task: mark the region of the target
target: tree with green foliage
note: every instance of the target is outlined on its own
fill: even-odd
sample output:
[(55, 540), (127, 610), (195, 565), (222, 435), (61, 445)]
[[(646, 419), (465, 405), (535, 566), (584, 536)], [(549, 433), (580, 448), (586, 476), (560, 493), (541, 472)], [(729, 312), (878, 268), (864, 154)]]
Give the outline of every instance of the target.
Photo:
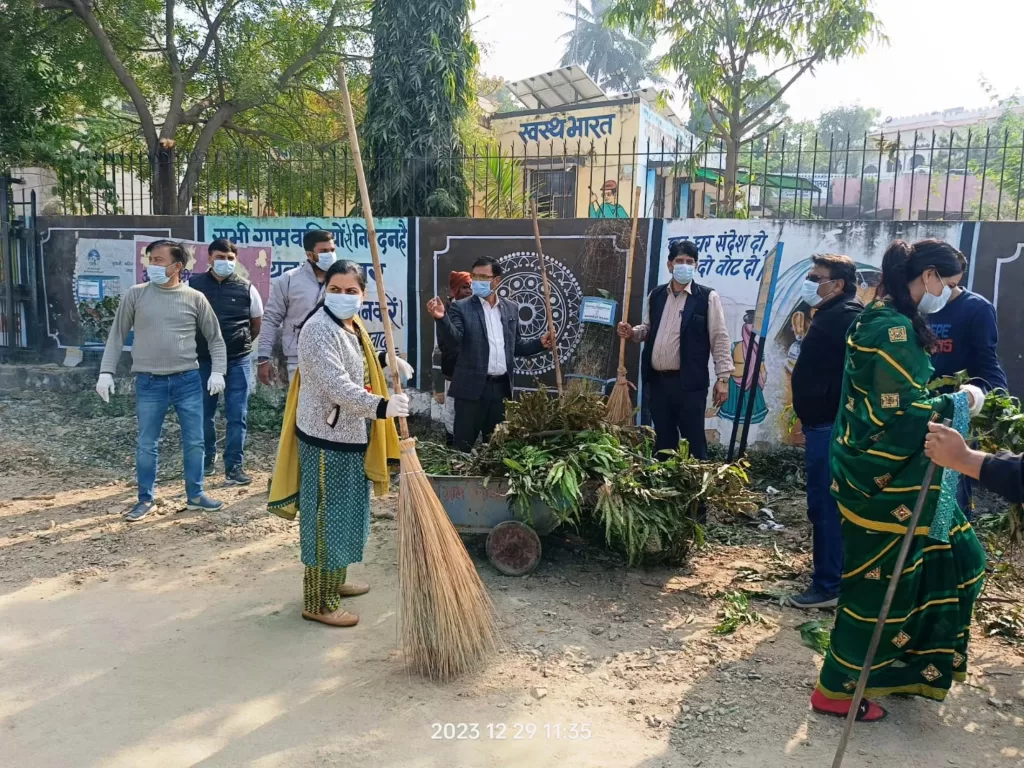
[[(258, 130), (247, 124), (254, 112), (280, 102), (283, 95), (319, 88), (332, 77), (339, 60), (354, 58), (365, 43), (367, 0), (307, 0), (299, 5), (253, 0), (110, 0), (100, 4), (92, 0), (41, 0), (56, 18), (74, 16), (87, 32), (132, 106), (129, 110), (116, 109), (109, 116), (124, 123), (138, 136), (150, 159), (155, 212), (169, 214), (187, 210), (211, 146), (221, 131), (234, 131), (242, 135)], [(171, 151), (183, 157), (179, 167), (172, 166)]]
[(615, 0), (589, 0), (589, 7), (582, 2), (576, 2), (576, 11), (572, 13), (562, 12), (562, 16), (574, 22), (574, 28), (559, 38), (567, 41), (560, 66), (580, 65), (594, 81), (608, 92), (626, 92), (640, 88), (642, 83), (661, 84), (665, 81), (657, 71), (657, 61), (651, 56), (654, 38), (638, 38), (608, 23), (607, 14)]
[(466, 216), (469, 205), (469, 193), (462, 161), (463, 149), (460, 126), (470, 111), (474, 96), (472, 86), (478, 52), (469, 32), (469, 13), (473, 6), (472, 0), (376, 0), (372, 20), (374, 50), (362, 138), (363, 154), (374, 213), (384, 216)]
[(865, 162), (870, 132), (877, 126), (881, 113), (878, 109), (864, 107), (858, 104), (839, 107), (823, 112), (818, 119), (817, 128), (818, 148), (829, 157), (826, 169), (833, 173), (859, 173)]
[[(1005, 99), (991, 92), (993, 101), (1000, 107), (999, 116), (992, 123), (973, 126), (973, 135), (977, 137), (965, 164), (969, 172), (976, 177), (985, 180), (986, 198), (990, 198), (993, 190), (998, 190), (995, 201), (981, 199), (981, 190), (977, 202), (971, 205), (973, 215), (985, 220), (1017, 219), (1024, 205), (1024, 156), (1024, 110), (1019, 92)], [(959, 154), (964, 158), (967, 154), (965, 150)]]
[(114, 203), (112, 185), (105, 179), (100, 157), (88, 147), (114, 135), (103, 119), (84, 119), (83, 115), (97, 113), (120, 90), (115, 79), (103, 70), (99, 52), (86, 30), (72, 19), (44, 12), (33, 0), (6, 0), (0, 4), (0, 171), (19, 167), (43, 165), (56, 171), (59, 185), (74, 209), (91, 214), (100, 198), (110, 209)]
[[(760, 139), (778, 126), (771, 123), (772, 109), (792, 86), (817, 65), (864, 52), (870, 39), (881, 36), (880, 23), (870, 9), (870, 0), (665, 0), (617, 0), (609, 15), (610, 22), (624, 24), (635, 34), (669, 39), (670, 48), (661, 61), (662, 67), (680, 72), (679, 84), (704, 102), (716, 136), (723, 142), (725, 153), (724, 214), (733, 212), (736, 202), (736, 180), (742, 142)], [(753, 71), (750, 64), (767, 58), (776, 68), (764, 75)], [(761, 96), (759, 105), (750, 108), (750, 96)], [(776, 77), (780, 84), (776, 89), (771, 83)]]

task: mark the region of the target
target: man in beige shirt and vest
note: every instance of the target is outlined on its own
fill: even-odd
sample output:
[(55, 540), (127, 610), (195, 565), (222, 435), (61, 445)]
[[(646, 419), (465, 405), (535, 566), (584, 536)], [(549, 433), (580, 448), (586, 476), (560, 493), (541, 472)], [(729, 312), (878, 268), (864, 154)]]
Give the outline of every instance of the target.
[(669, 246), (668, 269), (672, 276), (670, 283), (656, 287), (648, 297), (643, 324), (635, 327), (624, 321), (618, 325), (618, 335), (638, 343), (645, 342), (642, 354), (642, 377), (650, 392), (649, 407), (656, 434), (655, 451), (675, 450), (682, 438), (688, 442), (690, 455), (706, 460), (705, 413), (710, 385), (709, 362), (713, 357), (716, 376), (712, 401), (717, 408), (727, 399), (729, 378), (734, 368), (731, 352), (731, 343), (720, 298), (714, 290), (693, 281), (699, 257), (695, 244), (688, 241), (675, 241)]

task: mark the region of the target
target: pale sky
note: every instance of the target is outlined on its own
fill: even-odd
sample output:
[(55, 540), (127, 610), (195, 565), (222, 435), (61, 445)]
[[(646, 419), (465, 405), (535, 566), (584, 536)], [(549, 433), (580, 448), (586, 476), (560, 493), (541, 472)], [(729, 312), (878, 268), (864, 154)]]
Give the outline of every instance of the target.
[[(1024, 15), (1020, 0), (875, 0), (874, 8), (884, 24), (889, 44), (875, 46), (861, 57), (821, 67), (815, 76), (806, 75), (786, 93), (794, 119), (816, 118), (823, 110), (856, 102), (882, 110), (882, 117), (897, 117), (958, 107), (986, 107), (990, 101), (978, 83), (983, 74), (1003, 97), (1024, 88), (1024, 68), (1021, 64), (1021, 31)], [(478, 0), (473, 17), (475, 38), (484, 48), (482, 71), (513, 81), (557, 68), (564, 44), (557, 39), (573, 25), (558, 12), (573, 10), (575, 0)]]

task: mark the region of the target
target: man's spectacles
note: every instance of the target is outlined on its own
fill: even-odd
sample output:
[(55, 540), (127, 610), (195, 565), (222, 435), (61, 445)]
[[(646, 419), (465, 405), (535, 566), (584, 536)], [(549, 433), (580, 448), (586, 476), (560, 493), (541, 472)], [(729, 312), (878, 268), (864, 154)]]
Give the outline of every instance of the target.
[(837, 279), (829, 278), (824, 278), (820, 276), (816, 275), (808, 275), (805, 279), (809, 281), (816, 284), (823, 284), (834, 281)]

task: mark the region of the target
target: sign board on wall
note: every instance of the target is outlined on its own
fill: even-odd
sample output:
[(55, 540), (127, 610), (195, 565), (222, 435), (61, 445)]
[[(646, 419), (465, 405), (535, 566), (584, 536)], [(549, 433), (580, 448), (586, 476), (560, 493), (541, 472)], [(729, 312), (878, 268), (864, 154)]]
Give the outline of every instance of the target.
[(76, 243), (75, 256), (74, 299), (82, 330), (81, 346), (102, 346), (106, 340), (106, 335), (123, 293), (135, 283), (134, 254), (134, 243), (130, 240), (116, 240), (96, 238), (81, 238)]
[[(730, 434), (738, 400), (749, 335), (755, 330), (755, 312), (766, 258), (777, 246), (781, 257), (766, 337), (764, 364), (753, 381), (755, 402), (750, 441), (801, 442), (799, 424), (792, 419), (790, 375), (814, 311), (800, 298), (800, 286), (811, 265), (813, 254), (835, 253), (848, 255), (858, 266), (858, 294), (865, 302), (871, 299), (879, 280), (882, 255), (890, 242), (898, 237), (912, 241), (934, 236), (961, 247), (961, 223), (788, 221), (754, 220), (675, 219), (663, 221), (660, 253), (665, 254), (671, 241), (685, 239), (694, 242), (701, 256), (696, 281), (715, 290), (721, 298), (731, 339), (735, 370), (729, 386), (729, 398), (720, 409), (708, 409), (706, 428), (721, 437)], [(652, 286), (670, 279), (663, 259), (652, 259), (650, 281)]]
[[(238, 246), (236, 274), (252, 283), (265, 303), (269, 297), (270, 283), (273, 260), (273, 248), (268, 246), (254, 247)], [(208, 243), (184, 240), (179, 242), (185, 247), (189, 257), (184, 275), (186, 282), (193, 274), (201, 274), (209, 269), (209, 256)], [(135, 242), (136, 283), (148, 282), (146, 267), (148, 260), (145, 250), (155, 237), (136, 235)]]
[[(333, 233), (338, 257), (355, 261), (363, 267), (368, 279), (366, 297), (361, 314), (376, 348), (383, 351), (385, 347), (381, 310), (377, 297), (376, 277), (371, 257), (367, 230), (363, 219), (220, 217), (206, 216), (205, 233), (208, 240), (223, 236), (241, 247), (262, 248), (273, 247), (270, 278), (276, 278), (285, 271), (302, 265), (307, 259), (303, 243), (304, 234), (312, 230), (324, 230)], [(408, 226), (405, 218), (375, 219), (378, 245), (387, 288), (387, 311), (393, 323), (395, 343), (400, 351), (407, 352), (410, 338), (408, 325), (414, 315), (408, 308)]]

